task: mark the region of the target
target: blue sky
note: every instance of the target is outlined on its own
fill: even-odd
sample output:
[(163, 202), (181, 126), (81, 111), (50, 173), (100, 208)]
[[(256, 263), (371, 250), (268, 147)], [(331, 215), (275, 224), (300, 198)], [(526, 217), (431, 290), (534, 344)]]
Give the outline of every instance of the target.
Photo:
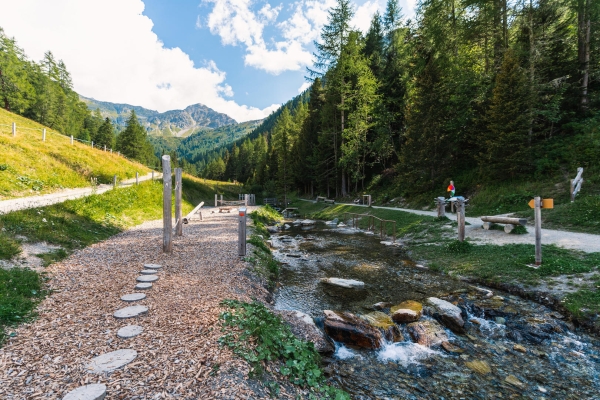
[[(45, 51), (51, 50), (57, 59), (62, 59), (71, 73), (76, 91), (85, 96), (99, 100), (137, 105), (160, 111), (184, 108), (191, 104), (202, 103), (239, 121), (263, 118), (308, 85), (305, 81), (306, 68), (312, 61), (313, 43), (327, 19), (327, 12), (336, 0), (105, 0), (98, 2), (75, 0), (0, 0), (0, 25), (9, 36), (13, 36), (31, 59), (40, 61)], [(354, 0), (355, 10), (354, 26), (365, 31), (374, 12), (385, 10), (386, 0)], [(415, 0), (398, 0), (406, 16), (412, 16)]]

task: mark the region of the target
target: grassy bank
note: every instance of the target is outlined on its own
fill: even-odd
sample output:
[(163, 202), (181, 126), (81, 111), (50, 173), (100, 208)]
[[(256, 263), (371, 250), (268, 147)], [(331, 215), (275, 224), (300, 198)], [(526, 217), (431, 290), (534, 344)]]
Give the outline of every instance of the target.
[[(40, 208), (17, 211), (0, 216), (0, 260), (9, 260), (20, 253), (20, 247), (23, 242), (44, 242), (61, 247), (53, 252), (40, 255), (46, 265), (64, 258), (74, 251), (106, 239), (130, 227), (146, 221), (162, 218), (162, 181), (146, 181), (137, 186), (124, 188)], [(0, 341), (7, 328), (32, 317), (36, 304), (43, 296), (42, 284), (43, 278), (41, 274), (26, 268), (14, 268), (10, 270), (0, 269)], [(213, 181), (203, 182), (196, 178), (186, 176), (183, 182), (183, 213), (189, 212), (199, 201), (212, 202), (217, 184), (226, 199), (236, 199), (239, 189), (236, 185)]]
[[(344, 213), (368, 213), (383, 219), (396, 221), (396, 233), (408, 246), (410, 257), (417, 262), (427, 265), (430, 269), (455, 276), (469, 277), (483, 283), (495, 283), (533, 287), (545, 282), (550, 288), (555, 284), (554, 280), (559, 278), (575, 291), (563, 297), (563, 305), (574, 315), (579, 317), (594, 316), (600, 312), (600, 253), (586, 253), (559, 248), (551, 245), (543, 246), (543, 262), (539, 270), (526, 266), (535, 262), (535, 245), (513, 244), (503, 246), (488, 244), (475, 245), (467, 241), (461, 243), (456, 240), (456, 222), (398, 211), (358, 207), (346, 205), (335, 205), (329, 206), (302, 201), (296, 201), (293, 207), (299, 207), (301, 213), (319, 219), (330, 220), (344, 217)], [(392, 234), (392, 228), (388, 225), (387, 235)], [(366, 219), (359, 223), (366, 228)]]
[[(144, 175), (151, 171), (147, 167), (130, 161), (120, 156), (79, 143), (70, 144), (70, 138), (46, 127), (46, 142), (42, 141), (42, 125), (0, 108), (0, 153), (3, 157), (0, 161), (0, 200), (11, 198), (50, 193), (61, 189), (90, 186), (90, 178), (97, 178), (98, 183), (111, 183), (114, 175), (118, 176), (119, 180), (135, 177), (136, 172)], [(17, 125), (17, 134), (13, 138), (11, 125), (14, 121)]]

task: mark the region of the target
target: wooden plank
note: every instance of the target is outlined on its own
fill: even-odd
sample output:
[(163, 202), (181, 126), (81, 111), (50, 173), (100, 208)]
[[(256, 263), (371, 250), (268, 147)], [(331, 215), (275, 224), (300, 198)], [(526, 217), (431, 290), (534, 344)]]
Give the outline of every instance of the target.
[(527, 222), (527, 218), (520, 218), (502, 217), (486, 216), (482, 216), (481, 219), (484, 222), (497, 223), (504, 224), (521, 225), (525, 226)]

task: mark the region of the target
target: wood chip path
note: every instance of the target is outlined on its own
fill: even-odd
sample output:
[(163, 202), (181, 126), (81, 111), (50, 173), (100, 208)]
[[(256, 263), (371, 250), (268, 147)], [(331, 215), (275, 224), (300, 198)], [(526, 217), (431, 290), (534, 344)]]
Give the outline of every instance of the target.
[[(255, 381), (247, 379), (249, 366), (217, 343), (221, 334), (217, 316), (224, 310), (218, 305), (222, 299), (231, 298), (249, 301), (253, 298), (264, 299), (268, 293), (246, 270), (247, 264), (237, 256), (237, 217), (232, 215), (208, 214), (204, 221), (185, 225), (183, 237), (174, 237), (173, 255), (163, 255), (161, 221), (147, 223), (77, 252), (67, 259), (48, 267), (49, 287), (55, 292), (40, 303), (38, 320), (18, 327), (16, 334), (0, 350), (0, 399), (61, 399), (69, 392), (80, 386), (93, 383), (102, 383), (107, 385), (107, 399), (250, 399), (269, 398), (267, 390)], [(148, 314), (122, 321), (113, 317), (114, 311), (132, 304), (119, 300), (123, 295), (135, 292), (136, 278), (146, 263), (162, 264), (158, 279), (150, 290), (146, 290), (147, 298), (135, 303), (149, 308)], [(109, 374), (95, 375), (83, 368), (93, 357), (120, 349), (132, 349), (138, 352), (137, 358), (123, 368)], [(117, 338), (119, 328), (130, 324), (143, 326), (143, 333), (131, 339)], [(294, 387), (284, 386), (280, 398), (294, 398), (299, 392)]]

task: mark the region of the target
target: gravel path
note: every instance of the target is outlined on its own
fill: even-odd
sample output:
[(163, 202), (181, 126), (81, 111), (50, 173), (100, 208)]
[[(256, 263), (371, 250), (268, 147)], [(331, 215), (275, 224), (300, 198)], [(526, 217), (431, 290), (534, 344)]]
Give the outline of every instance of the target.
[[(234, 298), (246, 301), (256, 298), (264, 299), (268, 292), (245, 271), (246, 265), (237, 255), (237, 219), (235, 215), (207, 214), (205, 220), (185, 225), (183, 237), (175, 237), (173, 255), (163, 255), (161, 220), (147, 223), (77, 252), (67, 259), (48, 267), (50, 288), (55, 292), (40, 304), (38, 320), (18, 327), (16, 337), (10, 339), (0, 350), (0, 399), (60, 399), (68, 392), (82, 385), (101, 382), (107, 386), (107, 399), (249, 399), (268, 398), (266, 389), (247, 378), (248, 365), (216, 342), (221, 335), (217, 317), (222, 310), (218, 303), (225, 298)], [(109, 374), (95, 375), (83, 367), (94, 357), (121, 349), (134, 349), (138, 357), (125, 367)], [(147, 295), (145, 299), (132, 303), (119, 300), (124, 295), (135, 292), (136, 278), (147, 262), (164, 266), (156, 273), (159, 277), (151, 289), (142, 291)], [(139, 317), (122, 320), (113, 317), (114, 311), (132, 305), (148, 306), (148, 312)], [(117, 331), (127, 325), (140, 325), (144, 332), (132, 339), (117, 338)], [(284, 388), (281, 398), (292, 398)]]
[[(90, 187), (66, 189), (57, 192), (44, 195), (23, 197), (8, 200), (0, 201), (0, 214), (19, 210), (46, 206), (63, 202), (67, 200), (75, 199), (88, 196), (92, 194), (100, 194), (113, 189), (113, 184), (102, 184), (95, 188)], [(120, 182), (118, 187), (129, 186), (136, 182), (136, 178), (132, 178)], [(140, 182), (152, 179), (152, 173), (139, 177)], [(154, 179), (161, 179), (162, 174), (155, 172)]]
[[(520, 235), (511, 234), (507, 234), (502, 231), (494, 230), (483, 230), (481, 218), (476, 217), (466, 217), (465, 219), (470, 225), (465, 226), (465, 236), (480, 242), (502, 245), (507, 244), (535, 244), (535, 231), (533, 226), (527, 226), (528, 233)], [(568, 249), (577, 250), (589, 253), (596, 252), (600, 252), (600, 235), (544, 229), (542, 225), (542, 244), (551, 244)], [(407, 209), (392, 207), (372, 206), (372, 208), (400, 211), (421, 215), (436, 217), (437, 213), (434, 211), (428, 211)], [(448, 218), (455, 220), (456, 216), (450, 213), (445, 213)], [(367, 207), (362, 205), (347, 204), (360, 207)]]

